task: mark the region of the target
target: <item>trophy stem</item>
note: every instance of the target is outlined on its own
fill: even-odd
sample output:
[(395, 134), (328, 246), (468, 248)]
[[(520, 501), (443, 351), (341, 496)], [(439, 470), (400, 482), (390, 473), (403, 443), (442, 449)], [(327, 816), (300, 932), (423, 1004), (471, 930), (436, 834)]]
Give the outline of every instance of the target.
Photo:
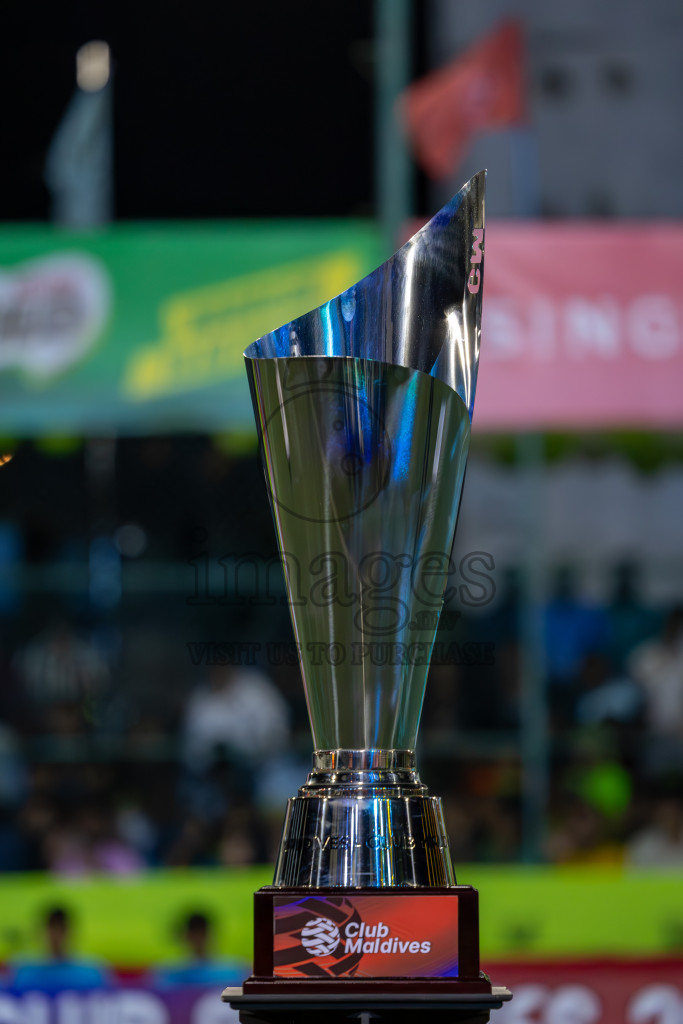
[(416, 771), (414, 750), (338, 749), (315, 751), (313, 758), (313, 768), (297, 797), (289, 799), (274, 880), (276, 886), (316, 887), (453, 886), (455, 882), (440, 798), (429, 796)]

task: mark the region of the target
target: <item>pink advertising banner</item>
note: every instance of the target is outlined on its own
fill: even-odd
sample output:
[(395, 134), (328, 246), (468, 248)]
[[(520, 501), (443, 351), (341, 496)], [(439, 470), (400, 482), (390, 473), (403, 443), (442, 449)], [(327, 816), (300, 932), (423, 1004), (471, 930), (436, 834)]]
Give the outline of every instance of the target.
[(513, 999), (494, 1015), (495, 1024), (557, 1024), (564, 1021), (579, 1024), (677, 1024), (683, 1020), (683, 960), (679, 958), (645, 960), (625, 959), (545, 962), (517, 961), (505, 964), (483, 964), (493, 983), (508, 986), (513, 993)]
[(608, 225), (580, 222), (557, 224), (494, 221), (486, 227), (485, 250), (486, 254), (481, 355), (474, 421), (476, 430), (504, 430), (625, 427), (683, 428), (683, 225), (648, 222)]

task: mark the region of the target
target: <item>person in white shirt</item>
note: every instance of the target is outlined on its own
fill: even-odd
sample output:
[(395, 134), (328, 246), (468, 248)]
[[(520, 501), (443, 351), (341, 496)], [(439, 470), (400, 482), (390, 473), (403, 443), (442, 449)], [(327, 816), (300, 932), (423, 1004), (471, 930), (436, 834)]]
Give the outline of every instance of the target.
[(277, 754), (286, 746), (289, 736), (289, 709), (285, 699), (269, 679), (259, 669), (240, 666), (222, 666), (211, 669), (208, 685), (201, 686), (192, 693), (186, 706), (184, 726), (184, 752), (186, 761), (193, 770), (200, 772), (209, 766), (217, 749), (224, 747), (247, 765)]

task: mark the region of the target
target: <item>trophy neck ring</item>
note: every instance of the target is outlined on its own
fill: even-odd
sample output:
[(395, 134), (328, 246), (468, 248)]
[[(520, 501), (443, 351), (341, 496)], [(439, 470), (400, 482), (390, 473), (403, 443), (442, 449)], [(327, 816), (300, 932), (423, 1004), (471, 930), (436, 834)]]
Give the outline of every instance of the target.
[(313, 754), (313, 773), (341, 771), (399, 771), (404, 770), (415, 771), (416, 765), (415, 750), (385, 749), (334, 749), (332, 750), (316, 750)]
[(323, 789), (327, 791), (357, 790), (370, 788), (374, 791), (388, 787), (427, 792), (417, 775), (415, 752), (411, 750), (357, 749), (335, 749), (331, 750), (316, 750), (313, 755), (313, 768), (299, 795), (316, 795)]

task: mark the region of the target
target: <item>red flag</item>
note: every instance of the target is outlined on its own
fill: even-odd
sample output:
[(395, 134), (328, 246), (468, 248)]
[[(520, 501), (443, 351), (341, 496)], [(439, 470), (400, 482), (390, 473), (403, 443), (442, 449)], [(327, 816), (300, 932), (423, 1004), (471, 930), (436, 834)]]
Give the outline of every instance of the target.
[(399, 101), (405, 129), (411, 140), (417, 160), (432, 178), (447, 176), (462, 161), (474, 133), (520, 122), (525, 116), (524, 73), (524, 51), (521, 26), (517, 21), (505, 21), (448, 65), (427, 75), (406, 89)]

